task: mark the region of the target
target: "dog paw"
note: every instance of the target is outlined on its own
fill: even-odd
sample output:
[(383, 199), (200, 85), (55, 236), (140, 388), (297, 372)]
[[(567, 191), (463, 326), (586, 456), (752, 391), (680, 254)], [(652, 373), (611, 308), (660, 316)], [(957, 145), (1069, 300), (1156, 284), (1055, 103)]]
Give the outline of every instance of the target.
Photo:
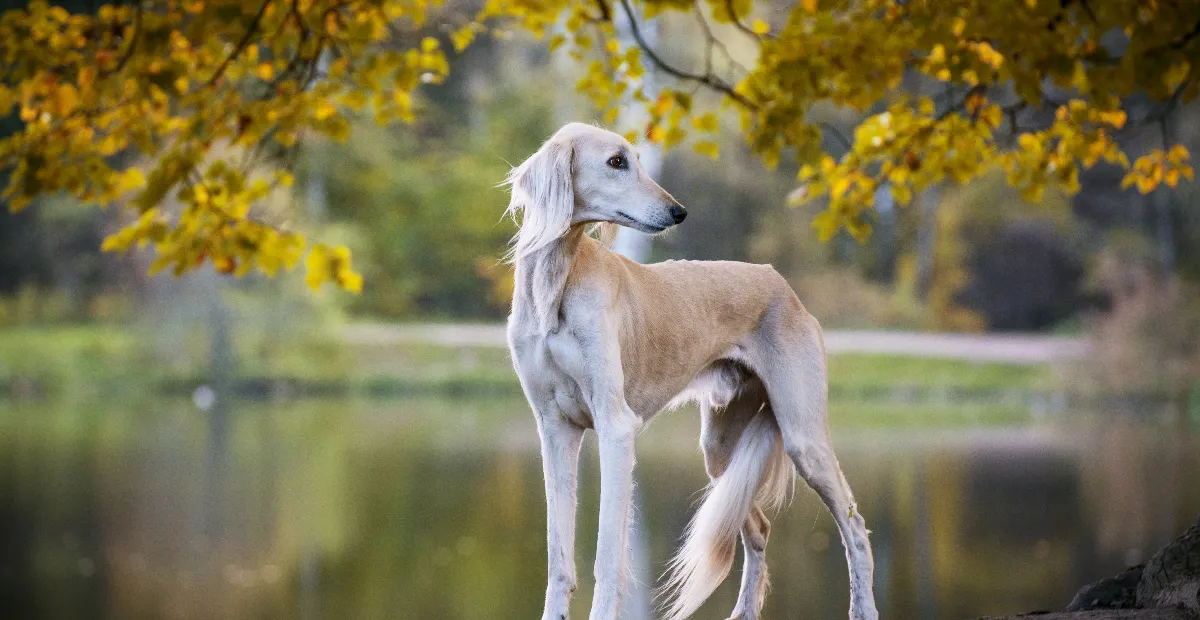
[(873, 608), (866, 610), (851, 610), (849, 616), (850, 620), (878, 620), (879, 616), (878, 612)]
[(879, 614), (876, 608), (873, 603), (852, 604), (849, 613), (849, 620), (879, 620)]

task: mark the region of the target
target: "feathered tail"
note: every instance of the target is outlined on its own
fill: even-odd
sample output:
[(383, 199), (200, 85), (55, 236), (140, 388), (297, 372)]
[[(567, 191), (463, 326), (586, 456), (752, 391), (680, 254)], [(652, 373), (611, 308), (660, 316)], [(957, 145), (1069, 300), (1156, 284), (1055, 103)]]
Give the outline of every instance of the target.
[(738, 535), (755, 501), (766, 507), (776, 507), (786, 501), (795, 477), (794, 466), (782, 448), (779, 429), (769, 409), (763, 409), (755, 415), (743, 431), (726, 470), (711, 484), (702, 504), (688, 527), (685, 541), (669, 565), (669, 576), (663, 588), (668, 595), (666, 620), (683, 620), (696, 611), (728, 574), (735, 556)]

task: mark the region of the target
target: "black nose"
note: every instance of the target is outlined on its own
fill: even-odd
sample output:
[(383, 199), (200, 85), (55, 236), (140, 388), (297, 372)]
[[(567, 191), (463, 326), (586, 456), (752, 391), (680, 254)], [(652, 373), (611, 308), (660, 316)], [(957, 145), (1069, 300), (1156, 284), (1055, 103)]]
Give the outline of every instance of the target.
[(682, 223), (687, 215), (687, 210), (680, 205), (676, 204), (669, 207), (669, 212), (676, 224)]

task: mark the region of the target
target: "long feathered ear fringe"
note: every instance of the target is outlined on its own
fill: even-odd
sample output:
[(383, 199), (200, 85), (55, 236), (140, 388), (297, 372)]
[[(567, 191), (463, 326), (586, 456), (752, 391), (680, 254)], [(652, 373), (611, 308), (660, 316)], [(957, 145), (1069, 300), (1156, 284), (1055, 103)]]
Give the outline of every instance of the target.
[[(569, 141), (559, 141), (551, 138), (533, 155), (520, 165), (512, 169), (503, 184), (511, 186), (511, 198), (506, 213), (519, 223), (519, 230), (512, 240), (506, 260), (512, 262), (544, 247), (561, 236), (569, 229), (574, 207), (574, 197), (572, 181), (572, 168), (573, 148)], [(518, 221), (518, 211), (522, 215)]]

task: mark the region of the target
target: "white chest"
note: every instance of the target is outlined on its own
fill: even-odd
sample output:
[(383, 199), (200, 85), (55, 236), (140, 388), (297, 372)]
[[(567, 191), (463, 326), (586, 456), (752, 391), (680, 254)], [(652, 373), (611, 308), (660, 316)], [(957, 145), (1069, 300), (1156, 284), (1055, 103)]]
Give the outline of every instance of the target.
[(577, 349), (564, 342), (563, 334), (541, 334), (515, 333), (510, 328), (509, 343), (515, 366), (524, 390), (537, 415), (560, 415), (582, 426), (591, 428), (593, 423), (584, 393), (576, 379), (574, 353)]

